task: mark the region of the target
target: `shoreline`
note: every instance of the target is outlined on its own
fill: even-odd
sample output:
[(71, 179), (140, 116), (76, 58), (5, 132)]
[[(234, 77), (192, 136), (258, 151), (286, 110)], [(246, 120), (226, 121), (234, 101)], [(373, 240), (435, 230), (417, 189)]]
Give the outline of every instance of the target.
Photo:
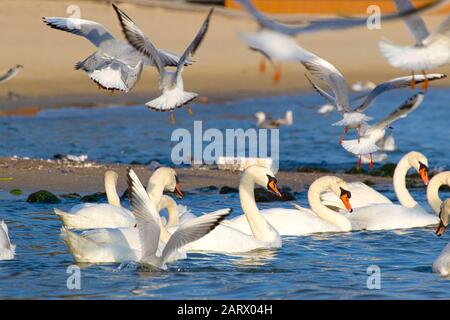
[[(118, 187), (119, 195), (126, 189), (126, 168), (132, 167), (145, 184), (152, 173), (146, 165), (105, 164), (92, 162), (78, 163), (58, 161), (15, 158), (0, 158), (0, 178), (12, 178), (12, 180), (6, 181), (0, 179), (0, 191), (7, 192), (13, 189), (20, 189), (26, 193), (34, 192), (40, 190), (45, 190), (56, 193), (69, 193), (73, 192), (84, 194), (104, 191), (104, 171), (113, 170), (119, 174)], [(239, 183), (240, 172), (235, 172), (212, 169), (175, 168), (180, 178), (180, 184), (183, 191), (191, 191), (199, 188), (213, 186), (220, 188), (226, 186), (237, 188)], [(333, 175), (340, 177), (348, 182), (367, 181), (375, 185), (392, 184), (392, 178), (375, 176), (364, 174), (353, 174), (326, 172), (312, 172), (280, 171), (276, 174), (280, 187), (289, 187), (294, 192), (306, 192), (309, 185), (320, 176)], [(415, 182), (421, 179), (409, 178)]]

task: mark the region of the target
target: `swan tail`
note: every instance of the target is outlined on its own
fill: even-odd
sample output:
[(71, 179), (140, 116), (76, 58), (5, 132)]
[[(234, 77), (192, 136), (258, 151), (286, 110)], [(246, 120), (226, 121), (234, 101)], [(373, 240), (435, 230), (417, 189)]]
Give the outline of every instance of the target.
[(69, 249), (76, 262), (83, 262), (88, 260), (85, 257), (85, 252), (95, 252), (100, 249), (99, 245), (93, 241), (77, 234), (71, 231), (64, 227), (62, 227), (61, 232), (61, 237)]
[(69, 229), (76, 228), (80, 228), (80, 227), (83, 223), (83, 218), (78, 215), (65, 212), (59, 209), (55, 208), (54, 210), (55, 214), (59, 217), (65, 227)]
[(168, 111), (172, 111), (185, 105), (195, 99), (199, 94), (191, 92), (187, 92), (177, 89), (167, 91), (157, 98), (146, 103), (147, 107), (152, 110), (165, 112)]
[(374, 143), (368, 139), (367, 139), (362, 138), (359, 143), (357, 139), (351, 140), (344, 140), (342, 143), (342, 147), (347, 151), (355, 155), (364, 155), (373, 153), (377, 151), (379, 151), (380, 148)]

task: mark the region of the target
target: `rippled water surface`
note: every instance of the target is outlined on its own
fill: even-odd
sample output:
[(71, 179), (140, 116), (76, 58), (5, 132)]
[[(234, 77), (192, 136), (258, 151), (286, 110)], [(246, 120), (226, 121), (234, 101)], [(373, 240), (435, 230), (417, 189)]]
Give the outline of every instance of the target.
[[(18, 246), (16, 260), (0, 262), (0, 298), (140, 298), (163, 299), (206, 298), (241, 299), (250, 298), (315, 299), (357, 299), (372, 298), (405, 299), (450, 299), (450, 281), (431, 272), (431, 264), (450, 239), (449, 233), (438, 239), (433, 230), (427, 228), (377, 232), (357, 232), (346, 234), (328, 234), (303, 237), (284, 237), (282, 249), (255, 252), (239, 256), (229, 256), (217, 254), (190, 254), (188, 259), (171, 264), (166, 272), (143, 272), (134, 264), (119, 265), (81, 266), (81, 290), (67, 290), (66, 283), (68, 276), (66, 270), (74, 261), (59, 236), (61, 224), (53, 212), (54, 205), (26, 204), (24, 196), (13, 196), (4, 190), (0, 192), (1, 211), (0, 216), (9, 225), (12, 242)], [(172, 129), (178, 127), (192, 128), (192, 120), (184, 110), (176, 111), (177, 125), (171, 128), (167, 114), (153, 113), (138, 107), (85, 110), (76, 108), (44, 112), (35, 118), (17, 117), (0, 118), (0, 156), (17, 155), (50, 159), (56, 153), (87, 154), (96, 161), (128, 163), (132, 161), (146, 162), (152, 158), (169, 164), (171, 146), (168, 142)], [(194, 106), (195, 119), (203, 120), (204, 128), (248, 128), (254, 126), (253, 113), (264, 110), (276, 117), (281, 117), (286, 109), (294, 110), (294, 126), (281, 129), (281, 169), (292, 169), (302, 164), (322, 165), (343, 170), (354, 163), (354, 159), (337, 146), (339, 129), (329, 125), (339, 118), (335, 115), (320, 118), (311, 105), (321, 101), (310, 95), (247, 100), (212, 106)], [(394, 130), (400, 150), (390, 154), (390, 161), (396, 161), (404, 153), (415, 148), (428, 156), (432, 167), (449, 168), (450, 136), (448, 99), (450, 91), (435, 89), (427, 96), (423, 105), (406, 119), (398, 122)], [(233, 215), (242, 214), (237, 194), (219, 195), (216, 191), (190, 193), (179, 202), (190, 207), (194, 213), (207, 212), (210, 208), (233, 207)], [(376, 116), (387, 114), (408, 96), (408, 91), (381, 97), (368, 114)], [(367, 268), (373, 264), (381, 268), (381, 290), (367, 289)], [(425, 189), (412, 189), (413, 196), (426, 208)], [(391, 186), (376, 186), (392, 199), (396, 199)], [(58, 207), (66, 210), (78, 202), (74, 200), (64, 200)], [(260, 208), (281, 206), (290, 207), (289, 203), (259, 204)], [(299, 193), (296, 200), (306, 206), (306, 194)]]

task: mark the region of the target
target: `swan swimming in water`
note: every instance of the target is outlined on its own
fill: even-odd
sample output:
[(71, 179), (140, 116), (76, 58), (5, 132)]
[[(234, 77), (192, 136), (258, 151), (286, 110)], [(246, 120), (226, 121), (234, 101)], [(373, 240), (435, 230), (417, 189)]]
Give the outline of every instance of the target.
[(11, 244), (10, 238), (9, 237), (8, 228), (5, 222), (2, 220), (0, 223), (0, 260), (10, 260), (14, 259), (15, 255), (15, 245)]
[[(185, 246), (182, 249), (188, 252), (207, 251), (225, 253), (241, 253), (263, 248), (277, 248), (281, 247), (281, 237), (271, 224), (267, 222), (263, 215), (261, 215), (257, 207), (254, 197), (254, 185), (256, 184), (280, 195), (276, 185), (276, 180), (273, 173), (270, 169), (259, 166), (251, 166), (242, 173), (239, 189), (240, 202), (251, 231), (248, 234), (233, 228), (233, 224), (229, 224), (228, 220), (224, 221), (210, 233), (204, 237)], [(136, 228), (123, 228), (119, 229), (98, 229), (90, 231), (83, 236), (95, 242), (105, 242), (117, 246), (118, 255), (122, 254), (124, 244), (130, 248), (134, 255), (140, 251), (140, 245), (138, 233)], [(164, 242), (168, 241), (170, 234), (176, 231), (179, 226), (172, 226), (167, 229), (162, 226), (160, 240)], [(189, 221), (193, 218), (188, 216), (185, 221)], [(180, 227), (184, 223), (181, 218)]]
[(104, 262), (135, 261), (162, 269), (166, 269), (166, 264), (172, 255), (185, 245), (202, 237), (216, 227), (230, 213), (231, 209), (224, 209), (192, 219), (181, 226), (170, 236), (167, 242), (161, 245), (160, 236), (161, 220), (155, 206), (133, 170), (131, 168), (128, 173), (128, 182), (130, 193), (130, 200), (137, 223), (137, 232), (139, 239), (141, 249), (140, 256), (136, 256), (129, 248), (106, 243), (96, 243), (64, 228), (62, 230), (62, 236), (69, 248), (76, 262), (99, 263)]
[[(118, 174), (112, 171), (105, 172), (105, 188), (108, 200), (108, 204), (82, 204), (75, 206), (67, 213), (55, 208), (55, 213), (59, 216), (66, 228), (83, 229), (133, 227), (136, 223), (135, 219), (131, 212), (127, 209), (122, 207), (116, 189)], [(182, 197), (183, 195), (179, 187), (176, 171), (171, 168), (165, 167), (159, 167), (152, 175), (149, 180), (147, 188), (150, 196), (156, 205), (158, 206), (164, 191), (174, 192), (178, 197)]]

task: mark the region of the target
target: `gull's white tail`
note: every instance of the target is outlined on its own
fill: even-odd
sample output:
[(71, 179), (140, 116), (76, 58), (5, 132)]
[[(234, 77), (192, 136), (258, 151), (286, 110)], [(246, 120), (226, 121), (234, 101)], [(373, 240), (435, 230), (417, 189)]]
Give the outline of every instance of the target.
[(170, 90), (164, 91), (162, 95), (155, 99), (146, 103), (147, 107), (153, 110), (160, 111), (171, 111), (177, 108), (179, 108), (195, 99), (199, 94), (191, 92), (186, 92), (177, 88)]

